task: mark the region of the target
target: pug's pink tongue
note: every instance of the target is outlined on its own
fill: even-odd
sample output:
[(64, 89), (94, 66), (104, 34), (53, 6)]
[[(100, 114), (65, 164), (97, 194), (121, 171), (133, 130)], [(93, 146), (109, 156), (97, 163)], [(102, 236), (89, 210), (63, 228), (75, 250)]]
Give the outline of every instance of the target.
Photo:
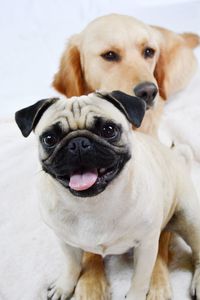
[(70, 188), (77, 191), (81, 191), (89, 189), (90, 187), (94, 185), (98, 177), (98, 175), (97, 170), (93, 170), (82, 173), (77, 173), (73, 174), (70, 178), (69, 185)]

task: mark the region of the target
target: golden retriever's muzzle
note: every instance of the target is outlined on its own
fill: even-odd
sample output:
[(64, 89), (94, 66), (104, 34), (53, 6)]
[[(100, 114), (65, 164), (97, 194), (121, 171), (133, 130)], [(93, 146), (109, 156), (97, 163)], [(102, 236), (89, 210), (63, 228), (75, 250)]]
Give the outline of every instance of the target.
[(94, 196), (102, 192), (113, 179), (119, 174), (126, 162), (131, 158), (128, 150), (124, 148), (122, 149), (112, 145), (104, 140), (89, 133), (84, 132), (84, 133), (69, 139), (66, 137), (61, 142), (62, 146), (58, 145), (49, 156), (48, 159), (42, 161), (43, 170), (47, 172), (57, 180), (65, 187), (69, 189), (72, 194), (81, 197), (87, 197)]

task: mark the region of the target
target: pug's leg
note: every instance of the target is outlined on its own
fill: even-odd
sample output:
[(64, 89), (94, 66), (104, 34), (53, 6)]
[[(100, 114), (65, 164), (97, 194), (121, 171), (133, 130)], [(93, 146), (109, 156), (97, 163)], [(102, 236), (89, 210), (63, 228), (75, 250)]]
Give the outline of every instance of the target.
[(171, 237), (171, 233), (169, 232), (162, 232), (160, 237), (159, 244), (159, 248), (158, 255), (156, 261), (151, 278), (150, 288), (148, 293), (147, 300), (170, 300), (172, 297), (171, 285), (170, 284), (168, 267), (169, 255), (169, 244)]
[(145, 300), (149, 289), (150, 281), (154, 265), (155, 265), (156, 258), (158, 251), (158, 244), (159, 240), (160, 232), (159, 232), (152, 234), (146, 238), (146, 240), (141, 241), (141, 245), (134, 249), (134, 266), (133, 275), (132, 279), (131, 286), (126, 297), (127, 300)]
[(54, 283), (52, 283), (48, 289), (47, 299), (50, 300), (64, 300), (68, 299), (72, 296), (73, 292), (78, 280), (81, 271), (82, 251), (82, 250), (70, 246), (62, 242), (61, 243), (60, 242), (62, 248), (65, 259), (64, 263), (63, 264), (63, 269), (60, 276), (58, 278)]
[(79, 279), (75, 291), (75, 299), (78, 300), (108, 300), (111, 298), (110, 295), (109, 288), (106, 277), (103, 260), (101, 256), (90, 253), (84, 253), (83, 260), (83, 267), (82, 274)]
[(176, 231), (178, 232), (183, 238), (187, 244), (191, 247), (192, 251), (194, 267), (194, 272), (190, 290), (192, 298), (193, 296), (194, 298), (192, 299), (200, 300), (200, 221), (198, 225), (193, 223), (193, 220), (190, 219), (185, 222), (182, 223), (183, 227)]
[(170, 222), (169, 226), (177, 232), (184, 239), (187, 244), (191, 247), (192, 251), (194, 267), (194, 272), (191, 287), (191, 296), (195, 298), (196, 300), (200, 300), (200, 218), (199, 214), (200, 210), (200, 201), (197, 196), (194, 190), (190, 188), (184, 188), (184, 192), (181, 196), (180, 202), (178, 209)]

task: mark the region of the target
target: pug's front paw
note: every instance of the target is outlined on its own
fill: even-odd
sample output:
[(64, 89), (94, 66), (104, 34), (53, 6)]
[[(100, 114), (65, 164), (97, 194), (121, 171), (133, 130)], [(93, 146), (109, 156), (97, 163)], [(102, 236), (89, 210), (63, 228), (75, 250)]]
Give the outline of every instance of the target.
[(131, 289), (130, 291), (129, 289), (129, 291), (125, 297), (126, 300), (144, 300), (146, 299), (146, 295), (143, 293), (138, 293), (135, 291)]
[(199, 300), (200, 300), (200, 269), (196, 269), (193, 277), (190, 291), (191, 293), (192, 299)]
[(69, 287), (67, 283), (68, 282), (63, 282), (61, 278), (57, 278), (59, 279), (55, 281), (55, 282), (50, 285), (47, 291), (47, 300), (66, 300), (71, 299), (73, 293), (74, 287)]

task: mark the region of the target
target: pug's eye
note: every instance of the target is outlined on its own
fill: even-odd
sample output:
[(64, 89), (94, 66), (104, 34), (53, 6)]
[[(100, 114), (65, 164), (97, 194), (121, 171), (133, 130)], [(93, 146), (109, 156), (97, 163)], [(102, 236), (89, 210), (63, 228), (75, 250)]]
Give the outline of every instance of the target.
[(119, 54), (115, 53), (117, 52), (111, 51), (107, 51), (109, 52), (106, 52), (102, 54), (101, 55), (102, 58), (108, 61), (112, 61), (117, 62), (121, 59), (120, 58)]
[(101, 129), (101, 133), (100, 133), (103, 138), (108, 139), (113, 139), (117, 137), (118, 137), (119, 133), (119, 128), (115, 125), (111, 123), (110, 123), (103, 125), (103, 127)]
[(148, 47), (144, 49), (143, 54), (143, 55), (145, 59), (149, 58), (153, 58), (154, 54), (155, 54), (155, 50), (152, 48)]
[(57, 143), (58, 142), (58, 138), (54, 135), (53, 134), (49, 134), (47, 135), (44, 137), (43, 137), (42, 141), (44, 145), (50, 148), (50, 147), (54, 147)]

